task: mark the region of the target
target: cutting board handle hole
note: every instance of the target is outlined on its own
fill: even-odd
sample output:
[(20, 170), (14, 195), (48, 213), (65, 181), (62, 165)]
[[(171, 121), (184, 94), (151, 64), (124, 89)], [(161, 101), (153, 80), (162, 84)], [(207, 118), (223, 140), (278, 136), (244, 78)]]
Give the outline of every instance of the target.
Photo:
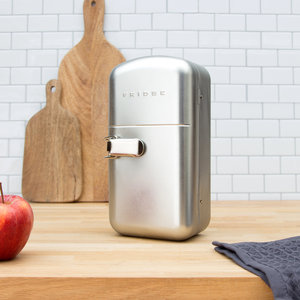
[(92, 7), (96, 6), (96, 1), (92, 1), (91, 4)]
[(55, 85), (54, 87), (53, 85), (50, 89), (52, 93), (55, 93), (56, 89)]

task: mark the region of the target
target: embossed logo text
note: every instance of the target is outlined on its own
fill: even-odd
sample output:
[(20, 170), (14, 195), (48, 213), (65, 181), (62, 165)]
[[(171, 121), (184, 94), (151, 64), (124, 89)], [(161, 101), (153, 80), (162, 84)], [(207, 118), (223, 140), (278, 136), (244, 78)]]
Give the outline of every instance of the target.
[(123, 92), (123, 98), (129, 98), (146, 97), (153, 97), (162, 96), (166, 96), (166, 91), (162, 90), (160, 91), (133, 91)]

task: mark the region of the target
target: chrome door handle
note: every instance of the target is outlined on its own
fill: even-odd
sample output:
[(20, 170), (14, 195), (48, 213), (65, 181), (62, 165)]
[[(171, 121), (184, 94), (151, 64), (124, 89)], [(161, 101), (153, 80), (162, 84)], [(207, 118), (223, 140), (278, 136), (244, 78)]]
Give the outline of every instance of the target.
[(109, 136), (104, 138), (107, 142), (107, 147), (108, 155), (104, 158), (113, 159), (120, 157), (139, 157), (143, 155), (145, 151), (145, 146), (144, 142), (139, 139), (135, 138), (128, 139), (126, 138), (120, 138), (116, 136)]

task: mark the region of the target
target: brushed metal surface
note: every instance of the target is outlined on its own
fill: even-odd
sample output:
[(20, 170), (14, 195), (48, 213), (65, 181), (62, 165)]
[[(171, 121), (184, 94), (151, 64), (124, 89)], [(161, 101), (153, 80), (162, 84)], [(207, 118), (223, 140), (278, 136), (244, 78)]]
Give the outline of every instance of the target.
[(180, 59), (165, 57), (149, 57), (138, 59), (121, 64), (113, 70), (110, 79), (110, 98), (109, 135), (127, 139), (141, 139), (145, 144), (145, 153), (140, 157), (123, 157), (109, 161), (110, 207), (110, 221), (113, 228), (121, 234), (146, 237), (161, 238), (176, 240), (184, 240), (204, 230), (208, 225), (210, 217), (210, 80), (208, 72), (203, 68), (192, 63)]
[(157, 124), (190, 124), (191, 120), (192, 92), (192, 70), (190, 65), (182, 60), (170, 58), (164, 58), (152, 57), (150, 58), (137, 59), (127, 63), (123, 63), (112, 71), (110, 85), (110, 98), (111, 96), (109, 115), (109, 121), (110, 125), (134, 125)]

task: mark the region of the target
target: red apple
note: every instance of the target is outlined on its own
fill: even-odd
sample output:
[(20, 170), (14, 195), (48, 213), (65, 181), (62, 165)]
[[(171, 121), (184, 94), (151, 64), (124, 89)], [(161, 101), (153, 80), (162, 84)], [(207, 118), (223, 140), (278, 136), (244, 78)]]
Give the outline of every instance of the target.
[(12, 195), (7, 195), (3, 196), (1, 184), (0, 185), (1, 192), (0, 201), (0, 260), (8, 260), (13, 258), (17, 256), (24, 247), (27, 242), (31, 232), (33, 224), (33, 212), (29, 203), (21, 197)]

